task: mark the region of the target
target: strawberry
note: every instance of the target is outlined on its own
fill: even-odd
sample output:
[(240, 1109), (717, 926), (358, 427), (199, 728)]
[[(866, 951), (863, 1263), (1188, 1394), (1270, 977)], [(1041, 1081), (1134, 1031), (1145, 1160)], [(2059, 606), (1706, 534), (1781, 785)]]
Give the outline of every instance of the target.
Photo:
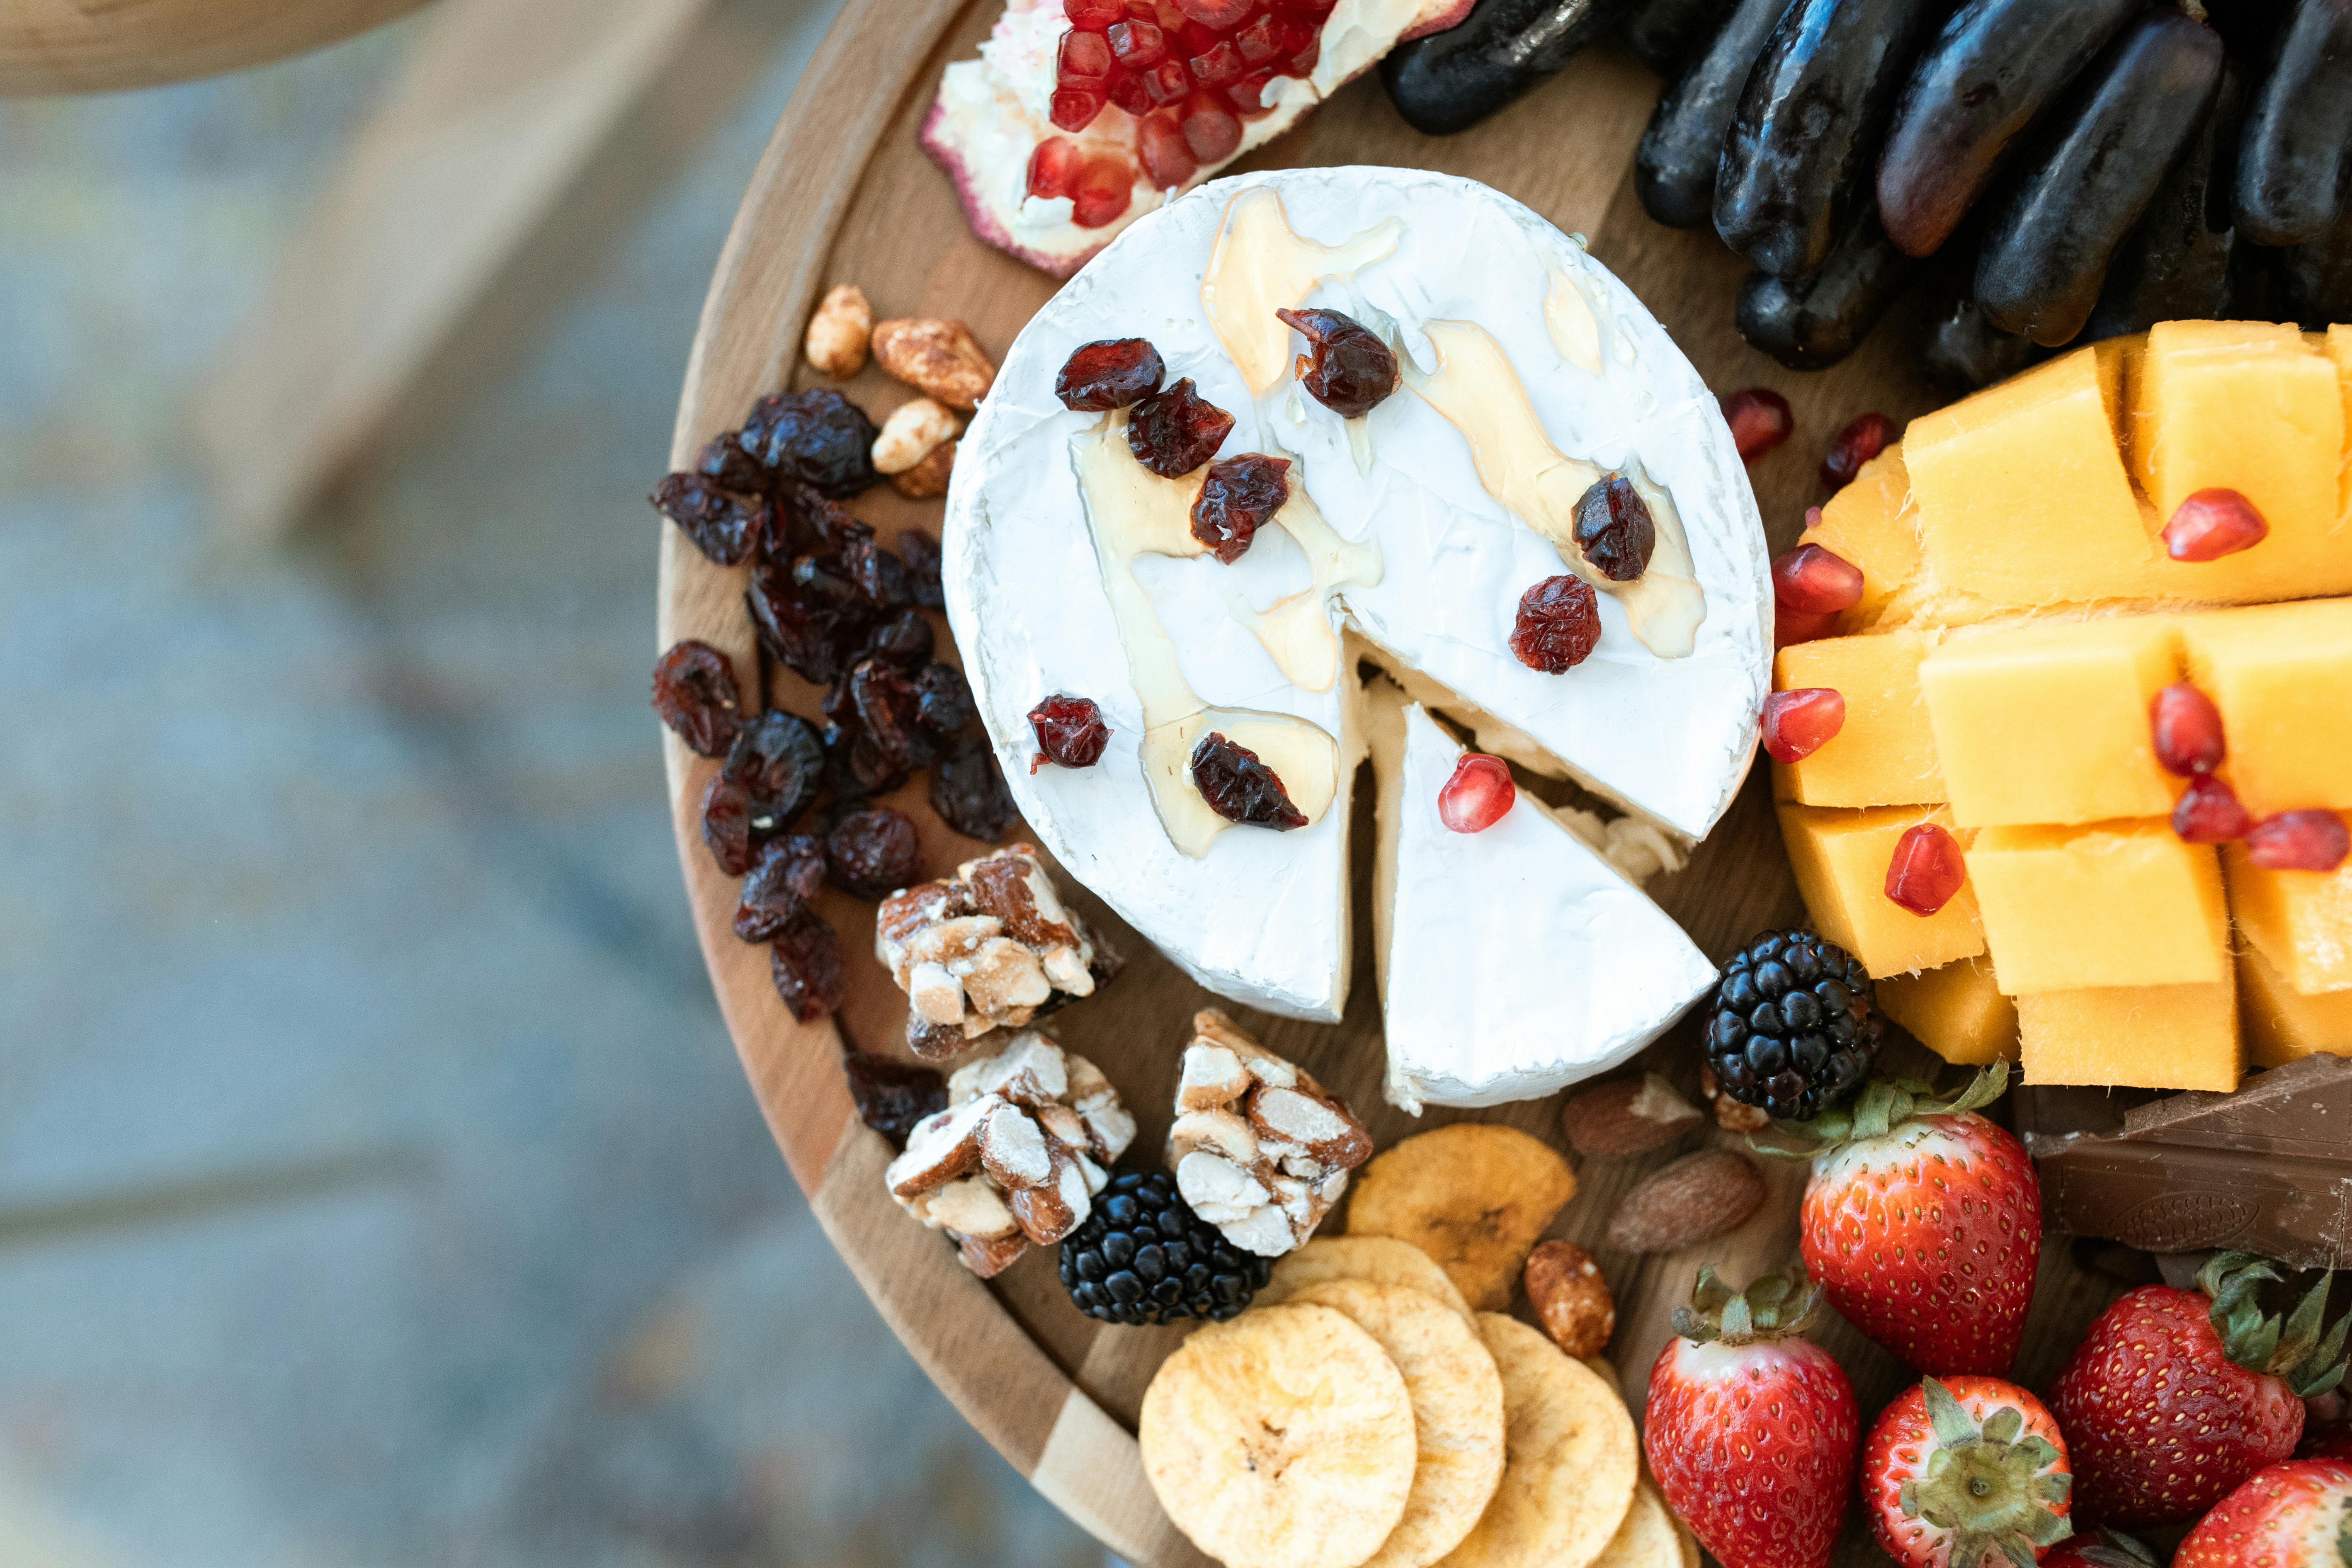
[(2040, 1568), (2161, 1568), (2151, 1550), (2131, 1537), (2103, 1528), (2093, 1534), (2076, 1534), (2061, 1542), (2041, 1560)]
[(2321, 1332), (2329, 1280), (2324, 1277), (2284, 1321), (2263, 1315), (2256, 1295), (2263, 1283), (2282, 1278), (2277, 1266), (2246, 1253), (2224, 1252), (2207, 1263), (2193, 1291), (2155, 1284), (2129, 1291), (2095, 1320), (2048, 1394), (2074, 1462), (2079, 1511), (2105, 1523), (2158, 1524), (2192, 1519), (2212, 1506), (2255, 1472), (2292, 1455), (2306, 1417), (2302, 1396), (2325, 1393), (2343, 1379), (2347, 1318)]
[(2352, 1568), (2352, 1463), (2338, 1459), (2294, 1460), (2264, 1468), (2242, 1484), (2199, 1522), (2176, 1552), (2173, 1568)]
[(2049, 1411), (2026, 1390), (1998, 1378), (1958, 1375), (1945, 1383), (1930, 1378), (1905, 1391), (1882, 1412), (1864, 1444), (1862, 1467), (1864, 1505), (1882, 1548), (1906, 1568), (1990, 1568), (1993, 1564), (2032, 1563), (2072, 1530), (2067, 1519), (2071, 1479), (2063, 1441)]
[(1783, 1154), (1811, 1153), (1813, 1166), (1800, 1211), (1803, 1264), (1843, 1317), (1918, 1372), (1939, 1376), (2006, 1373), (2017, 1354), (2034, 1285), (2041, 1243), (2041, 1200), (2032, 1163), (2016, 1137), (1974, 1112), (2000, 1097), (2008, 1083), (2008, 1063), (1997, 1063), (1948, 1101), (1931, 1100), (1929, 1085), (1917, 1080), (1874, 1081), (1851, 1103), (1803, 1122), (1775, 1123), (1780, 1133), (1809, 1141)]
[(1645, 1453), (1664, 1498), (1726, 1568), (1827, 1568), (1853, 1481), (1860, 1417), (1848, 1377), (1828, 1352), (1801, 1336), (1819, 1314), (1821, 1291), (1806, 1288), (1802, 1273), (1764, 1277), (1738, 1294), (1702, 1268), (1690, 1306), (1675, 1310), (1675, 1333), (1653, 1366), (1646, 1397)]

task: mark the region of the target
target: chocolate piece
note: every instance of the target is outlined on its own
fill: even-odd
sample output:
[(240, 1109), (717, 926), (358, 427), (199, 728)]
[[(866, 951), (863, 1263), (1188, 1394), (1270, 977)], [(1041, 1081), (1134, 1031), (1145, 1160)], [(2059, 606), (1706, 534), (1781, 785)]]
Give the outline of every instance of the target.
[(2039, 1169), (2046, 1226), (2063, 1233), (2112, 1239), (2158, 1254), (2228, 1247), (2252, 1251), (2301, 1269), (2352, 1268), (2352, 1059), (2317, 1055), (2250, 1076), (2235, 1093), (2192, 1091), (2160, 1096), (2091, 1089), (2023, 1088), (2013, 1098), (2018, 1130)]

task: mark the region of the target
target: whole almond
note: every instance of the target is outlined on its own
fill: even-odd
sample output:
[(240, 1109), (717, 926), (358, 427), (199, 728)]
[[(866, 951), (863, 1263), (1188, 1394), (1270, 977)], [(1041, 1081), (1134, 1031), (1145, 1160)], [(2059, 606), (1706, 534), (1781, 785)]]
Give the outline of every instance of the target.
[(883, 321), (873, 327), (871, 344), (875, 360), (887, 374), (919, 389), (950, 408), (972, 411), (992, 384), (995, 369), (965, 324), (960, 321), (932, 318), (904, 318)]
[(1591, 1157), (1631, 1159), (1668, 1146), (1704, 1122), (1703, 1112), (1682, 1098), (1664, 1078), (1654, 1072), (1636, 1078), (1622, 1078), (1606, 1082), (1568, 1100), (1559, 1112), (1563, 1132), (1575, 1151)]
[(1760, 1205), (1766, 1193), (1761, 1174), (1747, 1158), (1729, 1150), (1711, 1149), (1690, 1154), (1658, 1170), (1633, 1189), (1611, 1219), (1606, 1237), (1612, 1248), (1636, 1253), (1674, 1251), (1727, 1232), (1747, 1220)]
[(1583, 1247), (1562, 1240), (1548, 1240), (1530, 1252), (1523, 1275), (1526, 1289), (1543, 1328), (1564, 1354), (1581, 1360), (1597, 1355), (1610, 1342), (1617, 1319), (1611, 1289), (1597, 1264)]
[(835, 380), (854, 376), (866, 363), (873, 321), (870, 305), (860, 289), (848, 283), (830, 289), (813, 313), (805, 334), (804, 350), (810, 365)]
[(931, 499), (947, 494), (958, 442), (950, 438), (935, 447), (912, 468), (889, 477), (892, 486), (898, 493), (910, 499)]

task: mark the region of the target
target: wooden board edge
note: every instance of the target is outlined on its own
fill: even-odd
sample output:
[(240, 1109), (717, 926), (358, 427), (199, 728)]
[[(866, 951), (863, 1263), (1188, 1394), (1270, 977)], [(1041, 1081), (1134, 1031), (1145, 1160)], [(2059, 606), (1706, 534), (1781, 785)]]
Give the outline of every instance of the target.
[(1160, 1506), (1148, 1481), (1138, 1439), (1077, 1388), (1071, 1389), (1029, 1479), (1043, 1496), (1126, 1562), (1160, 1568), (1202, 1568), (1213, 1563), (1180, 1532)]

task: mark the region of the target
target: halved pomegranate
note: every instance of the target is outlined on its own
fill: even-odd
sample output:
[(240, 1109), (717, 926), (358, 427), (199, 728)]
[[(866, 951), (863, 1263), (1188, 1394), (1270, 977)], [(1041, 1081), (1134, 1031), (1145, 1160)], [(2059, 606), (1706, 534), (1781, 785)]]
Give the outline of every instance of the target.
[(978, 59), (950, 65), (921, 133), (922, 144), (956, 184), (969, 220), (978, 237), (1058, 276), (1067, 276), (1133, 218), (1209, 177), (1239, 154), (1271, 139), (1401, 41), (1459, 23), (1474, 0), (1381, 0), (1354, 6), (1334, 29), (1335, 0), (1010, 0)]

